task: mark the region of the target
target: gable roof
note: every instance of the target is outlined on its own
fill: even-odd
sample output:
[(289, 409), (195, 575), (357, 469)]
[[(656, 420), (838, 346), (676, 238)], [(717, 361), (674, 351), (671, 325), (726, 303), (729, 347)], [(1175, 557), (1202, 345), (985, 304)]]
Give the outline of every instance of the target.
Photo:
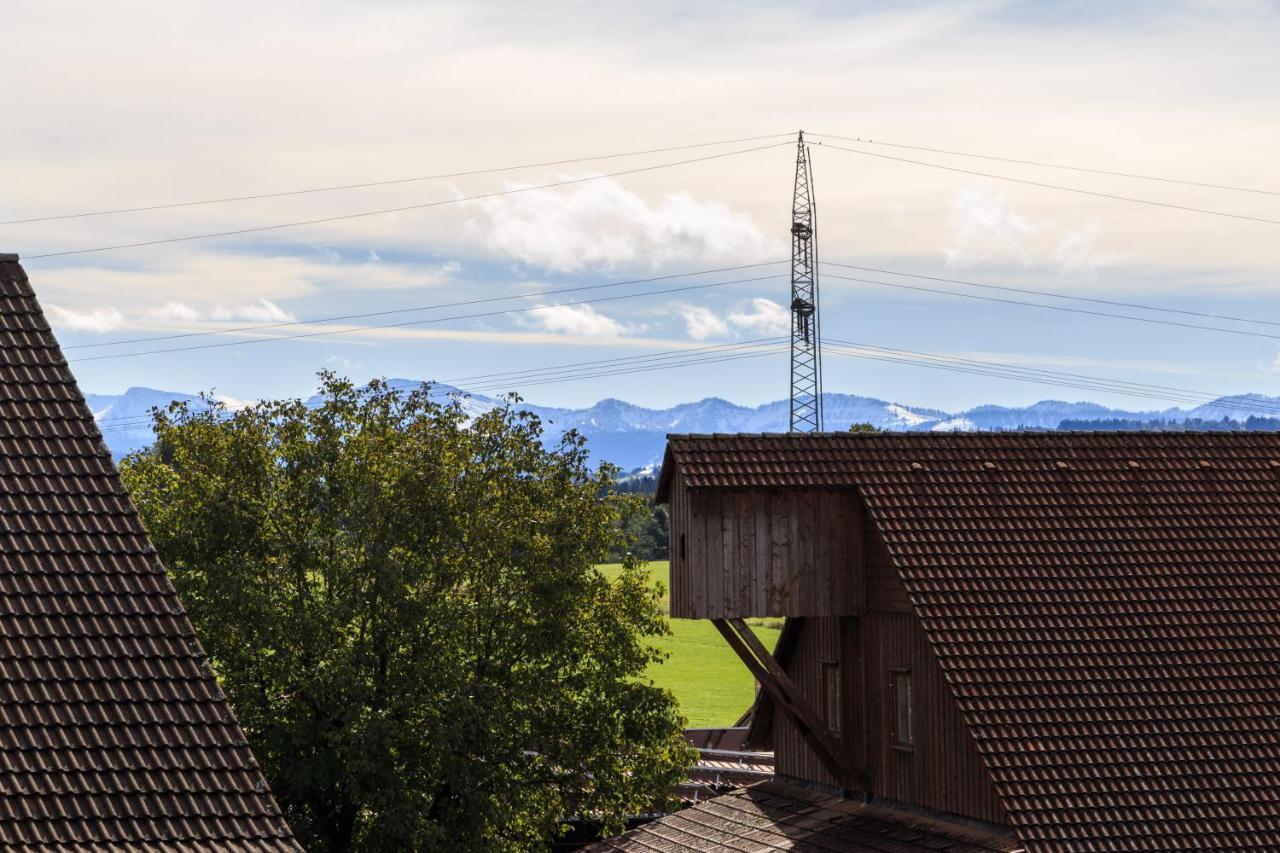
[(1280, 433), (1097, 433), (865, 434), (671, 436), (661, 481), (669, 493), (676, 476), (687, 488), (845, 486), (857, 489), (906, 589), (1013, 824), (1030, 844), (1071, 850), (1280, 847)]
[(586, 851), (689, 851), (732, 850), (741, 853), (766, 853), (783, 850), (822, 851), (832, 853), (1013, 853), (1025, 849), (1016, 839), (978, 827), (958, 825), (777, 781), (762, 783), (717, 797), (664, 817), (619, 836), (588, 845)]
[(16, 257), (0, 255), (0, 847), (65, 849), (75, 845), (137, 849), (298, 850), (295, 844), (117, 473), (97, 427)]

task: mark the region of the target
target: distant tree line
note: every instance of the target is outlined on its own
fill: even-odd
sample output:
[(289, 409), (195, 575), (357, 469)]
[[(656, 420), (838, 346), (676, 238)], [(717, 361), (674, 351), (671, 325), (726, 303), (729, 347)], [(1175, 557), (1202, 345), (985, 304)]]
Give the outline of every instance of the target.
[(1179, 420), (1163, 420), (1141, 421), (1132, 419), (1064, 420), (1060, 423), (1058, 429), (1062, 431), (1252, 431), (1272, 432), (1280, 431), (1280, 418), (1250, 416), (1244, 421), (1234, 420), (1225, 416), (1220, 420), (1191, 419)]
[(656, 492), (657, 478), (651, 475), (633, 475), (618, 479), (616, 492), (641, 496), (647, 499), (630, 505), (618, 523), (622, 533), (621, 541), (612, 546), (607, 556), (609, 562), (621, 562), (628, 555), (637, 560), (646, 561), (669, 560), (669, 516), (666, 506), (655, 504), (652, 498)]

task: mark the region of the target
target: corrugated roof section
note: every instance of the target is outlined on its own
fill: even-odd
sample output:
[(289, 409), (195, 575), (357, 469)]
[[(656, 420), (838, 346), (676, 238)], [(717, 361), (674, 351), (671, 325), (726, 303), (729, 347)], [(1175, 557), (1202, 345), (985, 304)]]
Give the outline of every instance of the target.
[(19, 263), (0, 258), (0, 846), (63, 849), (78, 845), (116, 849), (265, 851), (298, 849), (216, 681), (184, 611), (122, 485), (97, 428)]
[(730, 850), (742, 853), (769, 853), (782, 850), (822, 851), (831, 853), (1005, 853), (1024, 849), (1015, 838), (972, 827), (962, 826), (836, 796), (780, 782), (767, 782), (727, 794), (661, 818), (620, 836), (588, 846), (586, 851), (656, 851), (660, 852)]
[(898, 570), (1013, 822), (1030, 846), (1054, 850), (1280, 849), (1280, 435), (1272, 433), (1099, 433), (1049, 433), (672, 436), (668, 451), (684, 482), (695, 488), (832, 486), (858, 488)]

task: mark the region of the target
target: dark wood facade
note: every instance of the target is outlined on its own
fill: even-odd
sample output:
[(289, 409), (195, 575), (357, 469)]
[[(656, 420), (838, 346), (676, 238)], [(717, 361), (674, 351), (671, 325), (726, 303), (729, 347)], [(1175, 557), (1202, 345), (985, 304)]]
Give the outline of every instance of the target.
[(809, 490), (765, 489), (688, 490), (676, 488), (671, 495), (671, 615), (680, 618), (712, 618), (780, 616), (829, 616), (847, 612), (857, 604), (849, 595), (854, 586), (849, 571), (858, 539), (856, 497), (852, 490), (834, 489)]
[[(1009, 850), (1280, 850), (1280, 756), (1275, 735), (1280, 689), (1280, 434), (1251, 432), (1045, 432), (993, 433), (808, 433), (670, 436), (656, 494), (673, 507), (673, 601), (678, 615), (709, 618), (761, 687), (749, 742), (762, 749), (772, 737), (780, 786), (824, 790), (837, 804), (870, 802), (908, 820), (916, 816), (1004, 836)], [(744, 616), (787, 616), (786, 628), (771, 654)], [(777, 835), (811, 816), (777, 812), (764, 818)], [(886, 850), (882, 835), (845, 849)], [(737, 816), (730, 815), (702, 834), (708, 838)], [(679, 815), (661, 830), (692, 823)], [(697, 843), (663, 849), (707, 849)]]
[[(1006, 817), (969, 730), (965, 727), (941, 670), (916, 619), (910, 613), (870, 611), (861, 617), (822, 617), (805, 619), (790, 655), (782, 666), (818, 708), (823, 702), (823, 667), (830, 664), (839, 666), (841, 689), (839, 740), (858, 770), (857, 788), (865, 793), (989, 823), (1006, 823)], [(786, 714), (773, 714), (773, 741), (777, 774), (835, 787), (837, 782), (806, 743)], [(910, 749), (894, 745), (893, 723), (895, 705), (892, 678), (894, 672), (910, 672), (913, 687), (914, 741)]]
[[(806, 741), (795, 721), (787, 713), (772, 714), (772, 735), (777, 775), (861, 792), (991, 824), (1007, 824), (1007, 818), (971, 734), (961, 718), (952, 693), (900, 581), (855, 489), (821, 488), (765, 488), (685, 489), (676, 476), (671, 492), (671, 605), (673, 617), (716, 619), (784, 616), (793, 620), (794, 641), (779, 663), (815, 710), (827, 716), (833, 683), (838, 683), (838, 719), (825, 721), (854, 768), (853, 779), (842, 785)], [(895, 745), (895, 673), (909, 674), (914, 728), (911, 746)]]

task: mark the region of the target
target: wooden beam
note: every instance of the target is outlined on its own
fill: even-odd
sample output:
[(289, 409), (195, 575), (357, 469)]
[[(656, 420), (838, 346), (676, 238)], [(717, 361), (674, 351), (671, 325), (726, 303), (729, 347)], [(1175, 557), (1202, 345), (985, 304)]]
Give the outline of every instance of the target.
[(776, 705), (787, 714), (805, 741), (840, 785), (846, 788), (855, 788), (856, 771), (839, 741), (830, 731), (799, 688), (791, 679), (745, 623), (739, 619), (714, 619), (713, 623), (731, 647), (773, 699)]

